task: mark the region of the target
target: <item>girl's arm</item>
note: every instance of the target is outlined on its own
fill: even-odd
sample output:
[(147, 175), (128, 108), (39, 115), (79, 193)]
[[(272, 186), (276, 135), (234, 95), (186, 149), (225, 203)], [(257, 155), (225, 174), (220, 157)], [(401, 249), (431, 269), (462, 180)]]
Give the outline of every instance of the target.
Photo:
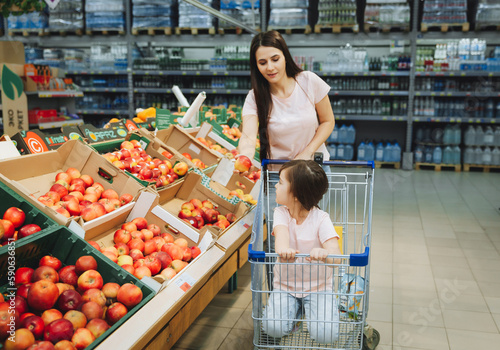
[(322, 244), (323, 248), (313, 248), (310, 253), (310, 258), (307, 258), (308, 261), (315, 260), (324, 261), (328, 264), (333, 264), (331, 263), (340, 264), (340, 259), (327, 259), (326, 257), (329, 255), (341, 255), (340, 246), (339, 248), (338, 238), (331, 238), (326, 241)]
[(319, 121), (319, 126), (313, 138), (303, 151), (296, 156), (295, 159), (312, 159), (313, 155), (322, 144), (324, 144), (332, 132), (334, 128), (335, 122), (333, 111), (330, 102), (329, 96), (327, 94), (322, 100), (315, 105), (315, 106)]
[(295, 260), (295, 254), (299, 253), (299, 251), (289, 247), (289, 232), (287, 227), (283, 225), (279, 225), (274, 227), (275, 243), (275, 252), (279, 255), (281, 259), (285, 260)]

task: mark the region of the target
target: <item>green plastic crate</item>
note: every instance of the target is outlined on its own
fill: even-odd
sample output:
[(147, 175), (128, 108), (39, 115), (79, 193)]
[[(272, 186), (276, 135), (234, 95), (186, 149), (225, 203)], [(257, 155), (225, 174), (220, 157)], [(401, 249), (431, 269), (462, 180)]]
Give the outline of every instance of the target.
[[(143, 306), (155, 296), (155, 292), (149, 287), (98, 251), (95, 248), (63, 226), (48, 230), (42, 234), (26, 237), (23, 243), (19, 242), (15, 242), (15, 257), (16, 269), (22, 267), (29, 267), (34, 268), (38, 267), (39, 259), (46, 255), (51, 255), (60, 259), (64, 266), (69, 265), (74, 265), (79, 257), (86, 255), (91, 255), (96, 259), (98, 266), (98, 271), (101, 275), (103, 279), (103, 283), (114, 282), (122, 285), (125, 283), (132, 283), (141, 288), (143, 295), (143, 300), (133, 308), (121, 319), (90, 345), (86, 350), (94, 349), (98, 345), (108, 336), (125, 322)], [(9, 253), (0, 254), (0, 290), (4, 293), (13, 286), (9, 285), (8, 266)]]
[[(41, 211), (32, 205), (2, 182), (0, 182), (0, 218), (2, 218), (5, 211), (11, 207), (18, 207), (25, 213), (26, 217), (24, 225), (31, 224), (35, 224), (41, 227), (43, 230), (34, 235), (38, 235), (46, 231), (51, 228), (56, 227), (60, 225)], [(7, 246), (0, 247), (0, 256), (7, 252)], [(25, 237), (17, 241), (18, 244), (23, 242), (29, 237)]]

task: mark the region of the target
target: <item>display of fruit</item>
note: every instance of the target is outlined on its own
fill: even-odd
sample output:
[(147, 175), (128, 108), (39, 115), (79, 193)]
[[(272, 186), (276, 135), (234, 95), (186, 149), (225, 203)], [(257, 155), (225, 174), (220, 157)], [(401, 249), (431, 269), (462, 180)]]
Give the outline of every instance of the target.
[(94, 179), (90, 175), (82, 174), (75, 168), (70, 167), (64, 172), (59, 172), (55, 178), (55, 182), (47, 193), (37, 198), (40, 202), (66, 217), (81, 216), (84, 221), (90, 221), (106, 214), (130, 202), (133, 198), (131, 194), (126, 193), (120, 196), (114, 189), (104, 189), (103, 185), (99, 183), (94, 183)]
[(237, 149), (235, 148), (230, 151), (225, 148), (222, 146), (216, 143), (215, 144), (210, 140), (208, 140), (202, 137), (198, 137), (197, 140), (209, 148), (220, 153), (229, 159), (233, 159), (238, 153)]
[(231, 127), (227, 126), (229, 125), (221, 125), (222, 127), (222, 133), (227, 137), (230, 139), (235, 140), (239, 140), (239, 139), (241, 136), (241, 132), (238, 127), (235, 126)]
[(199, 159), (197, 158), (192, 158), (192, 157), (189, 153), (185, 152), (186, 153), (182, 153), (183, 156), (188, 159), (193, 163), (193, 165), (200, 169), (205, 169), (206, 167), (205, 163)]
[(10, 207), (3, 213), (0, 212), (2, 219), (0, 219), (0, 246), (2, 246), (8, 242), (8, 240), (15, 240), (23, 238), (36, 233), (42, 230), (42, 228), (36, 224), (25, 224), (26, 215), (22, 209), (15, 207)]
[(232, 197), (237, 197), (242, 200), (252, 205), (253, 205), (257, 204), (257, 200), (255, 200), (251, 194), (245, 194), (242, 189), (235, 189), (237, 190), (230, 191), (229, 194), (229, 199), (234, 198)]
[(179, 161), (174, 164), (168, 160), (174, 156), (168, 151), (161, 152), (167, 159), (163, 160), (158, 158), (153, 158), (149, 155), (141, 148), (141, 144), (136, 140), (122, 141), (119, 151), (105, 153), (102, 156), (121, 170), (125, 170), (140, 179), (151, 183), (158, 188), (165, 186), (175, 181), (186, 174), (189, 168), (186, 162)]
[[(135, 276), (140, 279), (145, 276), (154, 276), (159, 275), (168, 280), (172, 278), (201, 253), (200, 247), (194, 245), (189, 248), (188, 241), (183, 238), (176, 239), (168, 232), (162, 232), (158, 225), (150, 223), (143, 217), (139, 217), (127, 222), (123, 223), (120, 228), (115, 231), (113, 235), (113, 241), (115, 245), (111, 247), (99, 248), (111, 260)], [(106, 289), (104, 285), (103, 290)]]
[[(9, 305), (6, 301), (0, 302), (0, 338), (5, 349), (26, 349), (37, 344), (39, 349), (85, 349), (143, 300), (142, 290), (137, 286), (131, 283), (118, 284), (113, 282), (102, 285), (102, 277), (98, 270), (97, 262), (93, 256), (80, 256), (75, 265), (68, 265), (63, 267), (61, 261), (55, 257), (47, 255), (41, 258), (37, 269), (22, 267), (15, 270), (15, 278), (17, 289), (15, 299), (15, 315), (10, 315)], [(40, 276), (46, 276), (37, 280), (37, 271), (43, 267), (51, 270)], [(25, 296), (19, 294), (22, 286), (28, 286)], [(8, 322), (15, 322), (15, 332), (10, 333), (11, 328)], [(67, 283), (68, 288), (62, 291), (57, 286)], [(77, 280), (67, 279), (69, 273), (74, 273)], [(53, 283), (54, 278), (58, 281), (66, 280), (65, 283)]]
[(178, 217), (192, 226), (197, 229), (202, 229), (205, 225), (214, 226), (224, 229), (237, 219), (233, 213), (229, 213), (225, 216), (218, 211), (216, 206), (211, 201), (207, 200), (202, 201), (198, 199), (194, 198), (189, 201), (182, 204), (179, 212)]

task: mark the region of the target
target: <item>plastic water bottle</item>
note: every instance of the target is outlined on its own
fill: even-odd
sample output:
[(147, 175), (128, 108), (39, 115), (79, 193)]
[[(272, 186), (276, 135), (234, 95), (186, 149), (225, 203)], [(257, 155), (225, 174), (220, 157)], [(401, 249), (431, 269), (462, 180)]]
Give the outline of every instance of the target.
[(347, 143), (347, 129), (346, 125), (342, 125), (340, 128), (339, 132), (339, 136), (338, 141), (340, 143)]
[(500, 149), (496, 147), (495, 147), (492, 152), (492, 160), (491, 164), (496, 166), (500, 165)]
[(366, 145), (365, 150), (365, 159), (368, 161), (374, 161), (375, 157), (374, 152), (375, 154), (375, 149), (373, 144), (374, 143), (370, 142)]
[(398, 143), (396, 142), (392, 149), (392, 162), (400, 162), (401, 160), (401, 149)]
[(327, 140), (327, 142), (332, 143), (338, 143), (338, 137), (339, 135), (338, 128), (334, 128), (334, 129), (330, 135)]
[(424, 156), (422, 148), (420, 145), (418, 145), (415, 150), (414, 155), (414, 160), (416, 163), (420, 163), (423, 162), (423, 156)]
[(451, 138), (451, 126), (447, 124), (444, 130), (443, 140), (443, 144), (447, 145), (452, 143)]
[(498, 102), (496, 106), (496, 114), (495, 112), (496, 118), (500, 118), (500, 102)]
[(433, 153), (432, 162), (435, 164), (441, 164), (442, 160), (442, 150), (440, 146), (436, 146), (434, 149)]
[(424, 162), (427, 163), (432, 163), (433, 159), (433, 148), (429, 146), (427, 147), (426, 147), (424, 155)]
[(384, 147), (382, 142), (381, 142), (377, 145), (376, 150), (375, 160), (378, 161), (384, 161)]
[(457, 165), (461, 163), (461, 150), (459, 146), (457, 145), (453, 148), (453, 152), (452, 163), (453, 164)]
[(489, 146), (495, 145), (494, 144), (494, 134), (493, 130), (491, 126), (487, 126), (484, 135), (484, 139), (483, 144)]
[(345, 160), (345, 148), (344, 144), (339, 144), (337, 147), (337, 156), (338, 160)]
[(483, 152), (482, 159), (483, 164), (486, 165), (491, 165), (492, 159), (492, 153), (490, 147), (486, 147)]
[(494, 103), (492, 99), (488, 99), (487, 103), (486, 104), (486, 109), (485, 118), (494, 118)]
[(385, 145), (384, 154), (384, 162), (392, 162), (392, 145), (388, 142), (386, 146)]
[(458, 145), (461, 143), (461, 130), (460, 125), (456, 124), (453, 128), (453, 144)]
[(467, 147), (465, 151), (464, 158), (464, 164), (474, 164), (475, 156), (475, 151), (473, 147)]
[(498, 125), (495, 129), (494, 138), (494, 142), (495, 146), (500, 147), (500, 128)]
[(475, 145), (481, 146), (479, 145), (484, 145), (484, 133), (483, 129), (479, 124), (476, 128)]
[(445, 147), (443, 154), (443, 158), (442, 160), (443, 164), (452, 164), (453, 152), (452, 148), (449, 145)]
[(358, 147), (357, 152), (357, 159), (358, 161), (362, 161), (366, 160), (365, 155), (365, 143), (363, 142), (362, 141)]
[(471, 125), (470, 124), (466, 131), (464, 137), (464, 144), (468, 146), (475, 145), (476, 133), (474, 127)]
[(474, 160), (473, 164), (477, 164), (481, 165), (482, 163), (482, 152), (481, 147), (476, 147), (474, 151)]
[(347, 144), (345, 147), (345, 152), (346, 160), (352, 160), (354, 156), (354, 150), (352, 145), (351, 144)]
[(354, 144), (355, 143), (356, 131), (353, 125), (350, 125), (347, 129), (347, 143), (352, 144)]
[(332, 143), (327, 146), (327, 149), (330, 154), (330, 160), (334, 160), (337, 159), (337, 149), (336, 145)]

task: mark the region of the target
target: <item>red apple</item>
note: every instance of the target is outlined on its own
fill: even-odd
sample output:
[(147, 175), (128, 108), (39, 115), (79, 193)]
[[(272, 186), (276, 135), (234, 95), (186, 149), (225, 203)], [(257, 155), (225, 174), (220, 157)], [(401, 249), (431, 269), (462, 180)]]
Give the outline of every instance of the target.
[(34, 309), (42, 311), (52, 308), (56, 302), (59, 296), (59, 290), (56, 285), (52, 282), (48, 280), (40, 280), (33, 283), (30, 288), (28, 292), (28, 305)]
[(47, 255), (41, 258), (39, 262), (39, 266), (48, 266), (53, 268), (57, 271), (61, 269), (62, 265), (62, 262), (57, 258), (53, 256)]
[(14, 330), (13, 335), (8, 337), (4, 344), (4, 350), (23, 350), (28, 348), (35, 343), (35, 338), (33, 334), (29, 330), (25, 328)]
[(17, 286), (29, 283), (32, 281), (32, 277), (34, 272), (34, 269), (27, 267), (21, 267), (16, 270), (15, 275), (15, 285)]
[(98, 271), (94, 270), (87, 270), (80, 275), (78, 279), (78, 286), (79, 290), (84, 291), (94, 288), (100, 289), (103, 285), (103, 281), (102, 277)]
[(127, 244), (122, 242), (114, 244), (116, 245), (113, 247), (117, 249), (117, 253), (118, 257), (122, 255), (128, 255), (130, 250)]
[(64, 291), (69, 290), (75, 290), (75, 286), (66, 283), (62, 283), (58, 282), (60, 283), (56, 283), (56, 285), (59, 291), (59, 297)]
[(188, 165), (184, 162), (182, 161), (178, 161), (173, 167), (173, 171), (179, 176), (183, 176), (187, 173), (188, 169)]
[(94, 182), (93, 178), (89, 175), (84, 174), (80, 177), (85, 183), (86, 187), (92, 186), (94, 183)]
[(155, 237), (160, 235), (161, 231), (160, 227), (158, 225), (154, 224), (149, 224), (147, 227), (147, 229), (153, 232), (153, 234)]
[(59, 193), (60, 197), (61, 198), (68, 194), (68, 190), (66, 187), (59, 183), (55, 183), (55, 184), (51, 186), (50, 191), (54, 191), (58, 193)]
[(102, 291), (107, 299), (108, 300), (112, 300), (117, 298), (117, 294), (119, 289), (120, 289), (120, 285), (117, 283), (112, 282), (108, 282), (103, 286)]
[(76, 350), (76, 348), (70, 340), (61, 340), (54, 345), (55, 350)]
[(65, 314), (63, 318), (69, 320), (73, 325), (74, 330), (85, 327), (87, 323), (87, 319), (85, 315), (80, 311), (76, 310), (70, 310), (65, 313)]
[(32, 277), (32, 281), (34, 282), (42, 280), (47, 280), (52, 282), (55, 283), (59, 282), (59, 276), (56, 270), (53, 268), (49, 266), (39, 266), (34, 272)]
[(188, 241), (186, 239), (182, 238), (179, 238), (174, 241), (174, 244), (182, 248), (188, 247)]
[(145, 237), (143, 232), (138, 230), (130, 232), (132, 240), (133, 239), (139, 239), (143, 241), (145, 241)]
[(44, 334), (44, 339), (51, 342), (55, 344), (56, 343), (62, 340), (70, 340), (74, 333), (73, 324), (67, 319), (62, 318), (52, 322), (45, 327)]
[(172, 243), (174, 242), (174, 238), (170, 233), (166, 232), (165, 232), (161, 234), (161, 236), (165, 241), (165, 243)]
[(17, 295), (21, 296), (26, 299), (27, 299), (29, 289), (31, 285), (31, 283), (25, 283), (27, 284), (23, 284), (17, 287)]
[(123, 229), (119, 229), (115, 231), (113, 238), (114, 242), (118, 244), (118, 243), (122, 243), (126, 244), (132, 239), (130, 234), (131, 233)]
[(129, 232), (132, 232), (137, 231), (137, 227), (134, 223), (130, 222), (125, 222), (127, 223), (122, 224), (121, 229), (123, 229)]
[(77, 350), (82, 350), (89, 346), (96, 338), (92, 332), (89, 329), (85, 328), (78, 328), (74, 333), (71, 340), (72, 342), (75, 346)]
[(119, 302), (116, 302), (111, 305), (108, 308), (106, 312), (106, 319), (110, 325), (113, 325), (126, 315), (127, 311), (127, 309), (123, 304)]
[(3, 227), (3, 239), (6, 240), (10, 238), (14, 237), (15, 232), (15, 228), (13, 224), (13, 223), (8, 220), (0, 220), (0, 226)]
[(184, 268), (188, 265), (188, 263), (184, 261), (180, 260), (173, 260), (171, 265), (172, 269), (173, 269), (178, 273)]
[(151, 241), (155, 242), (157, 248), (156, 249), (157, 253), (158, 252), (160, 251), (162, 246), (166, 243), (164, 239), (162, 237), (158, 236), (154, 237), (153, 238)]
[(56, 350), (55, 346), (50, 342), (48, 341), (36, 341), (34, 344), (27, 348), (27, 350)]
[(192, 259), (194, 259), (201, 254), (201, 251), (199, 247), (197, 246), (193, 246), (192, 245), (191, 250)]
[(78, 258), (75, 264), (75, 272), (79, 275), (88, 270), (97, 270), (97, 262), (93, 256), (87, 255), (86, 256), (82, 256)]
[(235, 170), (236, 170), (242, 173), (247, 172), (249, 171), (252, 165), (252, 163), (250, 159), (247, 156), (241, 155), (236, 159), (234, 166)]
[(3, 216), (3, 220), (7, 220), (11, 222), (14, 226), (14, 228), (18, 228), (18, 227), (22, 226), (25, 220), (25, 213), (20, 209), (16, 207), (10, 207), (10, 208), (6, 210)]
[(75, 198), (75, 201), (70, 201), (66, 202), (66, 209), (72, 217), (73, 216), (78, 216), (81, 214), (81, 210), (82, 210), (78, 201)]
[(38, 339), (42, 338), (45, 325), (43, 319), (38, 316), (34, 315), (26, 318), (21, 322), (21, 327), (30, 330), (33, 334), (36, 339)]
[(73, 178), (70, 183), (70, 186), (74, 184), (77, 184), (82, 186), (87, 187), (85, 181), (84, 183), (83, 179), (79, 178)]
[(168, 253), (161, 251), (158, 252), (154, 254), (156, 254), (155, 257), (159, 259), (161, 263), (162, 270), (170, 266), (172, 259)]
[(152, 277), (151, 272), (148, 267), (144, 266), (140, 266), (136, 268), (135, 268), (134, 272), (134, 276), (138, 278), (138, 279), (142, 279), (145, 276)]
[(187, 219), (191, 217), (191, 211), (187, 209), (181, 209), (178, 215), (179, 218), (182, 219)]
[(91, 301), (95, 302), (99, 305), (104, 308), (106, 305), (106, 297), (103, 291), (99, 289), (96, 288), (92, 288), (87, 290), (83, 293), (82, 298), (83, 303), (86, 303)]
[(90, 320), (97, 318), (103, 318), (104, 314), (104, 310), (102, 306), (97, 303), (93, 301), (89, 301), (81, 305), (81, 310), (89, 321)]
[(161, 270), (161, 262), (158, 258), (149, 256), (151, 257), (145, 257), (145, 266), (149, 268), (151, 272), (152, 275), (154, 275), (158, 274)]
[(135, 224), (138, 231), (139, 230), (146, 229), (148, 225), (148, 224), (145, 218), (141, 217), (136, 217), (138, 218), (134, 218), (131, 222)]
[(157, 251), (157, 247), (155, 242), (151, 240), (144, 242), (144, 255), (147, 256)]
[(212, 202), (208, 200), (204, 200), (202, 203), (202, 208), (205, 207), (203, 208), (213, 209), (214, 207), (213, 203)]
[(125, 264), (120, 266), (122, 267), (122, 268), (131, 274), (134, 275), (135, 271), (135, 267), (134, 269), (133, 264)]
[(75, 310), (79, 308), (83, 302), (82, 297), (76, 290), (70, 290), (72, 289), (64, 291), (62, 294), (60, 294), (57, 304), (60, 311), (65, 312), (72, 310)]
[(181, 209), (186, 209), (190, 211), (191, 213), (195, 208), (195, 207), (193, 203), (189, 202), (186, 202), (181, 205)]
[(44, 195), (50, 198), (50, 200), (51, 200), (55, 203), (59, 202), (61, 199), (61, 197), (59, 193), (54, 191), (49, 191)]
[(132, 258), (134, 261), (139, 259), (143, 259), (144, 257), (144, 255), (142, 251), (138, 249), (131, 249), (129, 253), (129, 254)]
[(101, 248), (97, 242), (93, 241), (88, 241), (87, 243), (94, 247), (96, 250), (101, 251)]
[(132, 201), (133, 199), (132, 195), (128, 193), (124, 193), (126, 194), (121, 195), (119, 199), (122, 205), (124, 205)]
[(184, 256), (182, 248), (177, 245), (173, 244), (169, 244), (165, 250), (165, 244), (162, 248), (162, 251), (164, 251), (169, 254), (173, 261), (174, 260), (182, 260), (183, 254)]
[(184, 247), (182, 260), (187, 262), (191, 260), (192, 257), (191, 250), (189, 247)]
[(167, 281), (173, 278), (176, 274), (175, 270), (170, 267), (166, 267), (168, 268), (163, 269), (160, 274), (164, 277)]
[(108, 190), (104, 190), (101, 195), (101, 198), (114, 199), (119, 199), (119, 195), (118, 194), (115, 190), (111, 189), (106, 189)]
[(16, 295), (14, 299), (14, 305), (15, 305), (14, 309), (21, 315), (27, 312), (28, 312), (28, 304), (25, 298), (21, 296), (17, 295)]
[(47, 309), (49, 310), (45, 310), (42, 314), (41, 317), (44, 322), (45, 327), (46, 326), (55, 320), (63, 318), (63, 315), (59, 310), (55, 309)]
[(97, 214), (92, 208), (88, 207), (87, 207), (81, 210), (81, 216), (83, 220), (87, 222), (93, 220), (97, 218)]
[(141, 251), (142, 252), (144, 251), (145, 243), (140, 239), (132, 239), (128, 244), (130, 250), (137, 249)]
[(69, 185), (70, 181), (71, 183), (72, 178), (68, 173), (64, 172), (58, 172), (60, 173), (56, 174), (55, 181), (63, 181), (67, 183)]
[(73, 265), (69, 265), (60, 269), (59, 273), (60, 281), (64, 283), (69, 284), (73, 286), (77, 286), (77, 285), (78, 276), (76, 272), (76, 267)]
[(141, 289), (137, 286), (133, 284), (129, 283), (124, 283), (119, 289), (117, 293), (117, 301), (123, 304), (129, 309), (131, 309), (142, 301), (143, 295)]

